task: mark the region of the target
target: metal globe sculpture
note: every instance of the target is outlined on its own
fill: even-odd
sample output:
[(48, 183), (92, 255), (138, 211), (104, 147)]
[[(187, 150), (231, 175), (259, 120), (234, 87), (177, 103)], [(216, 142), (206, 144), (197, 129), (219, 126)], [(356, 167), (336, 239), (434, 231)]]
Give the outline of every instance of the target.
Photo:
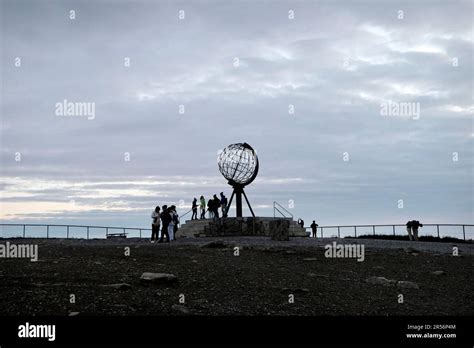
[(255, 216), (243, 188), (255, 179), (258, 173), (259, 165), (258, 156), (252, 147), (246, 143), (236, 143), (228, 146), (219, 153), (218, 160), (218, 164), (219, 170), (224, 177), (228, 180), (228, 184), (233, 187), (233, 192), (226, 209), (226, 214), (230, 207), (235, 194), (236, 200), (236, 217), (242, 217), (242, 195), (244, 196), (248, 206), (253, 216)]

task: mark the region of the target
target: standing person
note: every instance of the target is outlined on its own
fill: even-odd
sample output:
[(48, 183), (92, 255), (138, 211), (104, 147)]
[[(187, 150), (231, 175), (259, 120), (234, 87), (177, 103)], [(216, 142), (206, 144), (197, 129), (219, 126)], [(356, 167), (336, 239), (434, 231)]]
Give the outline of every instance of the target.
[(304, 228), (304, 222), (300, 217), (298, 220), (298, 226), (299, 224), (301, 228)]
[(205, 198), (201, 195), (200, 200), (200, 204), (201, 214), (200, 218), (203, 219), (205, 219), (206, 206), (206, 202)]
[(159, 243), (162, 243), (164, 239), (165, 234), (167, 238), (167, 242), (171, 241), (170, 240), (168, 230), (171, 217), (169, 213), (168, 207), (165, 205), (163, 205), (162, 210), (161, 216), (162, 226), (161, 234), (160, 238)]
[(212, 198), (210, 198), (207, 203), (207, 206), (209, 214), (209, 219), (214, 218), (214, 210), (213, 206), (214, 202)]
[(197, 220), (197, 210), (198, 206), (197, 204), (197, 200), (195, 197), (192, 203), (192, 216), (191, 220)]
[(411, 241), (413, 240), (412, 229), (412, 221), (408, 221), (406, 224), (407, 231), (409, 238), (410, 242)]
[(151, 215), (152, 221), (152, 228), (151, 243), (153, 243), (158, 240), (160, 227), (160, 221), (161, 223), (160, 214), (160, 207), (158, 206), (157, 205), (154, 211), (153, 211)]
[(315, 220), (313, 220), (312, 224), (310, 226), (312, 230), (312, 234), (313, 238), (316, 238), (317, 236), (317, 227), (319, 226), (316, 222), (315, 224)]
[(220, 195), (221, 199), (220, 200), (220, 204), (222, 212), (222, 216), (225, 217), (227, 216), (227, 210), (226, 212), (227, 204), (227, 197), (221, 191)]
[(179, 216), (177, 212), (176, 206), (174, 205), (171, 207), (173, 212), (172, 218), (173, 224), (174, 222), (173, 231), (173, 235), (172, 240), (174, 240), (176, 239), (176, 235), (179, 227)]
[(215, 193), (213, 196), (213, 207), (214, 219), (219, 219), (219, 208), (221, 204), (220, 205), (220, 200)]
[(170, 219), (168, 227), (168, 233), (170, 241), (173, 240), (174, 240), (175, 224), (175, 211), (174, 206), (170, 206), (168, 210), (169, 212)]
[(414, 240), (416, 241), (420, 240), (418, 238), (418, 228), (423, 226), (418, 220), (414, 220), (412, 221), (411, 222), (411, 228), (412, 226)]

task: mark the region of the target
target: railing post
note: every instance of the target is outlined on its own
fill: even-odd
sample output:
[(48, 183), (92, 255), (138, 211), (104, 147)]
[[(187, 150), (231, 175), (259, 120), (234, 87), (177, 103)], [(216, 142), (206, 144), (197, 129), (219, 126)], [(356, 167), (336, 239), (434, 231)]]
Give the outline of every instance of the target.
[(356, 239), (357, 237), (357, 235), (356, 226), (354, 226), (354, 233)]
[(142, 229), (139, 229), (139, 234), (141, 240), (142, 237)]
[(323, 227), (321, 227), (321, 238), (324, 238), (323, 231)]
[(373, 224), (373, 234), (375, 237), (375, 226)]
[(69, 224), (67, 227), (67, 239), (69, 239)]
[(47, 237), (46, 237), (48, 240), (49, 236), (49, 225), (47, 225)]
[(123, 233), (125, 237), (125, 228), (123, 228)]
[(89, 239), (89, 226), (87, 226), (87, 239)]
[(340, 238), (340, 226), (338, 226), (338, 238)]
[(106, 227), (106, 239), (108, 235), (108, 227)]
[(439, 225), (437, 225), (437, 234), (438, 238), (440, 238)]
[(466, 240), (465, 231), (465, 225), (461, 226), (463, 227), (463, 239)]
[(23, 238), (26, 238), (26, 225), (23, 225)]
[(395, 225), (392, 225), (393, 234), (395, 237), (396, 232), (395, 234)]

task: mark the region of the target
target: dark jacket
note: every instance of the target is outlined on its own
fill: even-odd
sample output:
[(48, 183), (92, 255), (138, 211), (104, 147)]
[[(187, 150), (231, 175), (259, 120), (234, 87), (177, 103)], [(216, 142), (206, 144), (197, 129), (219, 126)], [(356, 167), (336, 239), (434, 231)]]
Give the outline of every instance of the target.
[(169, 225), (169, 222), (170, 224), (172, 218), (168, 211), (164, 211), (161, 215), (160, 218), (161, 216), (161, 220), (163, 224), (164, 225)]

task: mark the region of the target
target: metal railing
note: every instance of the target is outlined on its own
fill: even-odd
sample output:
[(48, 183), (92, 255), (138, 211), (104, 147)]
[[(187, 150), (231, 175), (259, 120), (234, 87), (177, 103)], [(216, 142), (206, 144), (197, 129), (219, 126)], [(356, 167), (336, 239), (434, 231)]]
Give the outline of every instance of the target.
[[(105, 237), (109, 236), (109, 231), (114, 230), (120, 230), (124, 234), (126, 234), (126, 231), (139, 231), (139, 238), (143, 238), (142, 235), (142, 231), (151, 231), (151, 228), (125, 227), (100, 226), (84, 225), (75, 225), (53, 224), (20, 224), (4, 223), (0, 223), (0, 226), (8, 226), (12, 227), (14, 226), (18, 227), (22, 227), (22, 237), (26, 238), (27, 227), (45, 227), (46, 237), (47, 239), (50, 238), (50, 227), (61, 227), (66, 228), (66, 239), (70, 239), (70, 228), (81, 228), (86, 229), (86, 238), (90, 240), (90, 229), (101, 229), (105, 230)], [(31, 238), (37, 238), (35, 237), (28, 237)]]
[[(337, 237), (340, 238), (341, 236), (341, 228), (349, 228), (353, 229), (354, 237), (357, 238), (357, 228), (372, 228), (372, 234), (376, 236), (376, 227), (392, 227), (392, 232), (393, 236), (397, 235), (396, 232), (396, 227), (401, 227), (405, 228), (404, 234), (407, 234), (405, 224), (377, 224), (375, 225), (338, 225), (318, 226), (317, 229), (318, 233), (320, 233), (322, 238), (324, 238), (324, 229), (337, 229)], [(466, 240), (466, 227), (474, 227), (474, 224), (423, 224), (423, 227), (436, 226), (436, 233), (438, 238), (440, 238), (440, 226), (462, 227), (463, 239)], [(311, 227), (304, 227), (306, 231), (311, 231)], [(420, 228), (419, 232), (423, 231)]]
[(291, 213), (285, 208), (280, 204), (278, 202), (274, 201), (273, 204), (273, 214), (275, 219), (276, 217), (276, 212), (280, 213), (284, 218), (288, 218), (281, 210), (285, 211), (289, 216), (290, 217), (293, 219), (293, 214)]
[[(18, 227), (22, 227), (22, 237), (26, 238), (27, 227), (45, 227), (46, 238), (50, 238), (50, 228), (55, 227), (62, 227), (66, 229), (66, 238), (76, 238), (74, 237), (70, 237), (70, 228), (81, 228), (86, 229), (86, 238), (90, 239), (90, 229), (101, 229), (105, 230), (105, 237), (109, 236), (109, 231), (114, 230), (120, 230), (124, 235), (128, 231), (139, 231), (139, 238), (142, 238), (142, 231), (151, 231), (151, 228), (125, 227), (100, 226), (84, 225), (47, 224), (24, 224), (4, 223), (0, 223), (0, 226)], [(357, 228), (372, 228), (373, 235), (376, 235), (376, 229), (382, 227), (391, 227), (393, 236), (397, 235), (396, 231), (396, 227), (400, 227), (404, 228), (404, 236), (406, 233), (406, 224), (376, 224), (374, 225), (336, 225), (318, 226), (317, 231), (323, 239), (324, 237), (324, 230), (337, 229), (337, 237), (341, 239), (341, 229), (346, 228), (353, 229), (353, 234), (356, 239), (357, 237)], [(440, 238), (440, 227), (446, 226), (462, 228), (463, 239), (466, 240), (466, 227), (474, 228), (474, 224), (423, 224), (423, 227), (436, 226), (437, 237)], [(306, 231), (311, 231), (311, 227), (304, 227)], [(180, 216), (180, 218), (189, 213), (188, 212)], [(28, 237), (31, 238), (38, 238), (36, 237)]]
[(181, 225), (181, 220), (182, 222), (181, 218), (185, 216), (191, 212), (192, 212), (192, 209), (189, 210), (183, 214), (179, 216), (179, 219), (178, 224)]

